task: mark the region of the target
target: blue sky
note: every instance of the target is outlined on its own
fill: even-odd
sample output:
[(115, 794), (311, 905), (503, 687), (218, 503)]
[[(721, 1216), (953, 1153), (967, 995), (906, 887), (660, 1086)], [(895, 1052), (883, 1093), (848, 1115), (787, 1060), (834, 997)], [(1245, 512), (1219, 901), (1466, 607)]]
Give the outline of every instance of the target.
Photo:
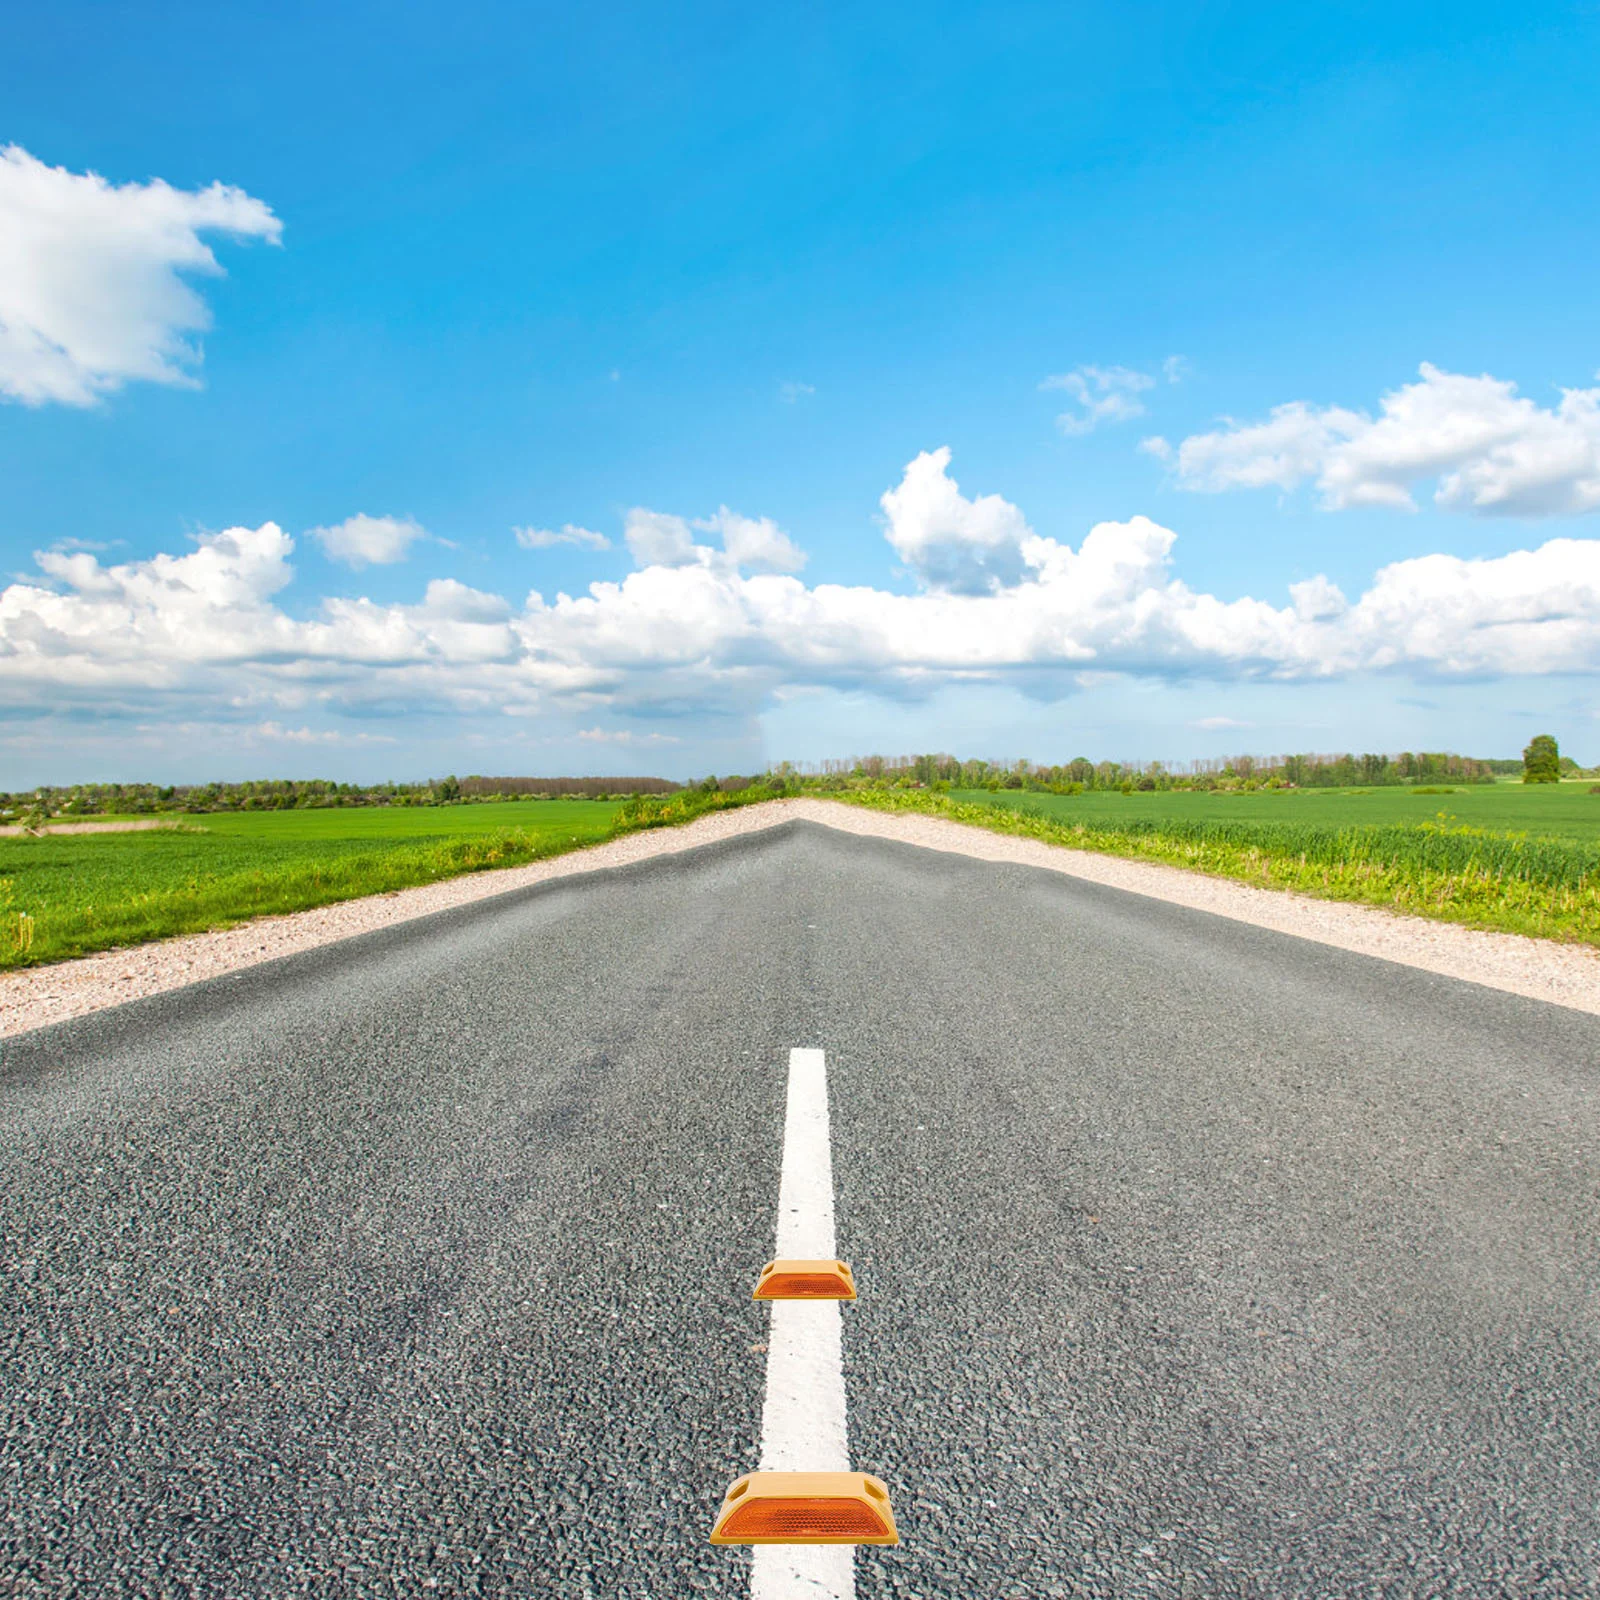
[(937, 748), (994, 756), (1180, 759), (1237, 750), (1443, 748), (1508, 755), (1546, 729), (1583, 762), (1600, 760), (1592, 687), (1600, 659), (1600, 304), (1593, 293), (1600, 197), (1600, 6), (1367, 5), (682, 8), (64, 6), (10, 19), (0, 74), (0, 484), (0, 785), (108, 777), (751, 770), (770, 760)]

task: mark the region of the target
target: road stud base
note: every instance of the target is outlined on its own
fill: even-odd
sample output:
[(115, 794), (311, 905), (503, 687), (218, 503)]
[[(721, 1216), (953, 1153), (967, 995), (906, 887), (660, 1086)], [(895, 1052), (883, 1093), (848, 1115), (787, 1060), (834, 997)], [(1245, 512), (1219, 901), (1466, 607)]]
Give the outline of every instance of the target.
[(755, 1472), (740, 1478), (729, 1488), (709, 1541), (716, 1545), (803, 1544), (895, 1545), (899, 1543), (886, 1485), (871, 1475), (849, 1472)]
[(756, 1300), (805, 1299), (855, 1300), (857, 1295), (850, 1267), (845, 1261), (779, 1259), (769, 1262), (762, 1270), (752, 1298)]

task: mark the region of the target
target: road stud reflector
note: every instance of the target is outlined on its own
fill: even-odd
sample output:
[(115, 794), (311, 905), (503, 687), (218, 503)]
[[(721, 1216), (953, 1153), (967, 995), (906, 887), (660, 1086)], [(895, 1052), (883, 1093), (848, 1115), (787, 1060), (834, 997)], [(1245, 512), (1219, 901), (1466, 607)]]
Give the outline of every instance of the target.
[(805, 1299), (857, 1299), (851, 1268), (841, 1260), (821, 1260), (779, 1259), (769, 1262), (762, 1270), (752, 1298), (756, 1300)]
[(871, 1475), (851, 1472), (761, 1472), (741, 1476), (729, 1489), (711, 1535), (713, 1545), (802, 1544), (894, 1545), (899, 1543), (886, 1485)]

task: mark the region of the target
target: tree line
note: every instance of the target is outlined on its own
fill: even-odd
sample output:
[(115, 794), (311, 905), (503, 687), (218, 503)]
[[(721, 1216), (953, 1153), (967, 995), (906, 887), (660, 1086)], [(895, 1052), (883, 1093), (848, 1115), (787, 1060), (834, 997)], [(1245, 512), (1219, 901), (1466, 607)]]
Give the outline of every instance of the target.
[(958, 789), (1025, 789), (1072, 792), (1099, 790), (1133, 791), (1395, 786), (1434, 782), (1492, 783), (1500, 773), (1521, 771), (1521, 763), (1470, 758), (1450, 752), (1404, 752), (1394, 755), (1377, 753), (1301, 754), (1265, 756), (1242, 755), (1188, 763), (1093, 761), (1083, 755), (1059, 764), (962, 759), (945, 753), (890, 757), (875, 755), (800, 769), (784, 763), (774, 774), (794, 777), (805, 787), (867, 782)]
[(422, 781), (361, 784), (314, 779), (267, 779), (187, 785), (161, 785), (150, 783), (104, 783), (43, 787), (22, 792), (0, 793), (0, 812), (16, 815), (37, 813), (60, 819), (106, 815), (143, 815), (431, 805), (512, 799), (535, 800), (568, 796), (611, 798), (640, 793), (655, 794), (676, 792), (682, 784), (659, 777), (457, 778), (453, 776)]
[(695, 791), (739, 793), (755, 784), (776, 794), (868, 785), (940, 789), (1043, 790), (1049, 792), (1298, 789), (1484, 783), (1519, 774), (1529, 783), (1583, 775), (1583, 768), (1560, 752), (1552, 735), (1537, 735), (1520, 760), (1471, 758), (1448, 752), (1245, 755), (1180, 763), (1098, 761), (1080, 755), (1060, 764), (958, 758), (943, 752), (896, 756), (874, 755), (802, 765), (785, 761), (753, 776), (712, 776), (687, 784), (660, 777), (455, 777), (368, 785), (315, 779), (270, 779), (185, 785), (98, 783), (0, 793), (0, 816), (49, 818), (451, 804), (570, 797), (605, 799)]

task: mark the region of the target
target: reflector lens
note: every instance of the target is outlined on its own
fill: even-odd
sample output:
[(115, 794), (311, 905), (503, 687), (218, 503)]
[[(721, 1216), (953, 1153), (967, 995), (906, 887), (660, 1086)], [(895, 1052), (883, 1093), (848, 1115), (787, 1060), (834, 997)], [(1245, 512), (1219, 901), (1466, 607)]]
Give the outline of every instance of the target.
[(866, 1539), (882, 1536), (887, 1530), (883, 1522), (864, 1505), (847, 1499), (795, 1498), (761, 1500), (735, 1509), (721, 1531), (731, 1540), (761, 1536), (798, 1543), (821, 1538)]
[(796, 1299), (856, 1299), (856, 1291), (850, 1266), (842, 1261), (781, 1259), (767, 1263), (760, 1276), (752, 1298), (759, 1300)]
[(899, 1542), (886, 1487), (877, 1479), (861, 1473), (757, 1472), (736, 1481), (728, 1491), (710, 1541), (715, 1544), (895, 1544)]

